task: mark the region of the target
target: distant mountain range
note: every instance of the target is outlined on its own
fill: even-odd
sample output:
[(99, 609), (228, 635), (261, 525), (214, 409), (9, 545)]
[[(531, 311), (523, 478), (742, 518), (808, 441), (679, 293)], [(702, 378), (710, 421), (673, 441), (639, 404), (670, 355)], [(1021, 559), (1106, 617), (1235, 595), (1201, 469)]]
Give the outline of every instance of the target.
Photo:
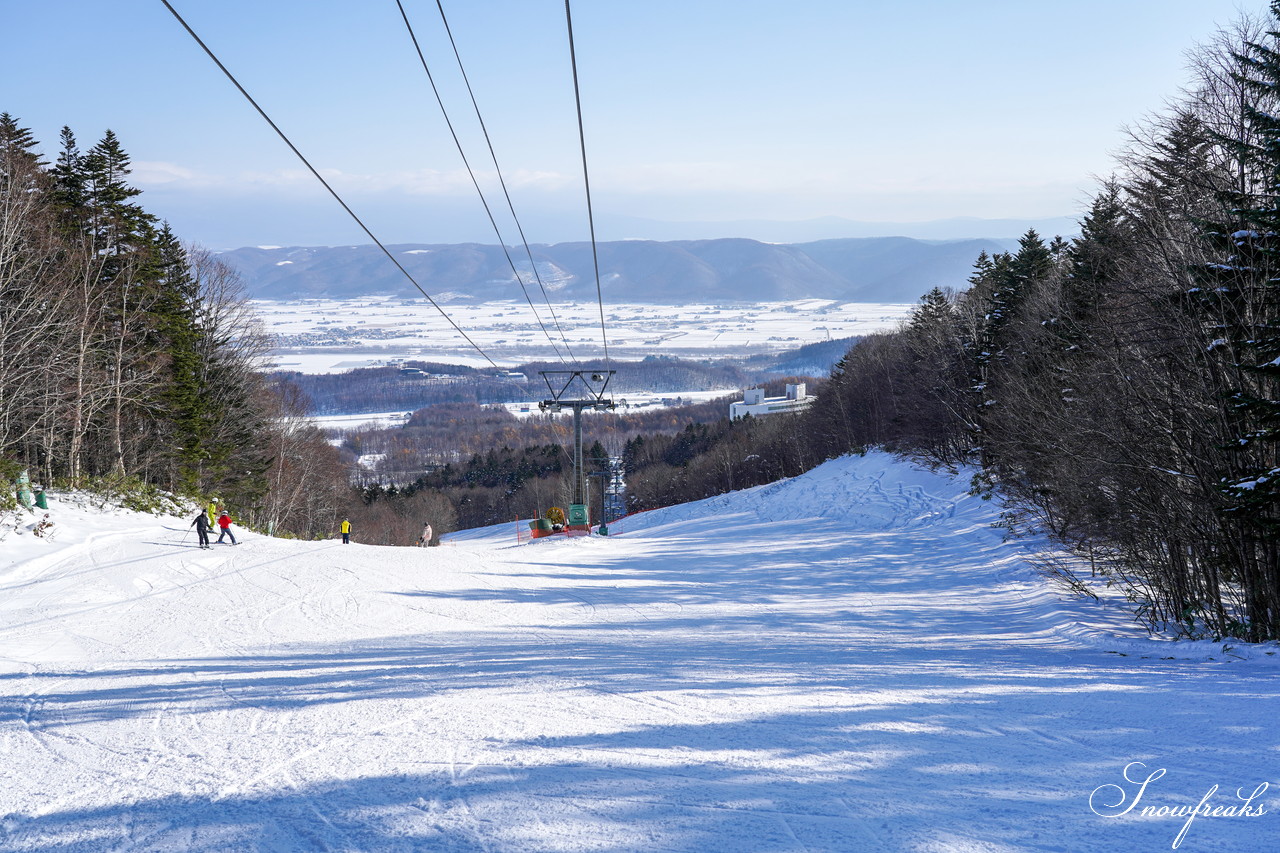
[[(601, 289), (606, 303), (685, 304), (699, 302), (759, 302), (817, 298), (865, 302), (912, 303), (934, 286), (964, 287), (978, 253), (1007, 251), (1017, 243), (1011, 239), (922, 240), (905, 237), (868, 237), (776, 245), (743, 238), (671, 241), (628, 240), (598, 244)], [(264, 299), (343, 298), (377, 294), (419, 296), (417, 291), (375, 245), (336, 247), (251, 247), (222, 252), (218, 256), (242, 273), (251, 297)], [(506, 255), (498, 245), (468, 244), (400, 244), (387, 247), (433, 298), (443, 302), (524, 299)], [(591, 244), (575, 242), (531, 247), (542, 284), (553, 301), (594, 301), (597, 295)], [(535, 303), (543, 301), (522, 247), (508, 250)]]
[(710, 239), (741, 237), (775, 243), (804, 243), (818, 240), (901, 236), (924, 240), (961, 240), (987, 238), (1017, 238), (1032, 227), (1047, 239), (1055, 235), (1070, 237), (1079, 234), (1078, 219), (1069, 216), (1017, 219), (987, 219), (968, 217), (912, 222), (888, 222), (862, 221), (833, 216), (802, 220), (664, 221), (613, 214), (602, 216), (600, 233), (609, 238), (668, 240)]

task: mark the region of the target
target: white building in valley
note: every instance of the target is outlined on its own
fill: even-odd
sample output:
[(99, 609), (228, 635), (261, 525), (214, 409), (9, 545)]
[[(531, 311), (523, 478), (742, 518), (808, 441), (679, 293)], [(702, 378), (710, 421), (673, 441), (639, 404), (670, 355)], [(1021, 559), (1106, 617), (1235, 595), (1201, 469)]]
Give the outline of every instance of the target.
[(735, 419), (748, 415), (757, 417), (782, 412), (797, 412), (808, 408), (814, 398), (807, 395), (806, 383), (786, 385), (786, 396), (765, 398), (763, 388), (745, 389), (743, 401), (730, 403), (730, 418)]

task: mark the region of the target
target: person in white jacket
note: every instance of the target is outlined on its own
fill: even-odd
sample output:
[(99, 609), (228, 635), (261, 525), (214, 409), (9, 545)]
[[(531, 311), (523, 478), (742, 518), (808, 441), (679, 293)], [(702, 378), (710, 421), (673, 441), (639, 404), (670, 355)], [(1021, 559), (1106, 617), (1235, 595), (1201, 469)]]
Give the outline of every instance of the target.
[(428, 523), (424, 523), (423, 529), (420, 537), (416, 545), (422, 547), (427, 547), (430, 543), (433, 537), (433, 531), (431, 525)]

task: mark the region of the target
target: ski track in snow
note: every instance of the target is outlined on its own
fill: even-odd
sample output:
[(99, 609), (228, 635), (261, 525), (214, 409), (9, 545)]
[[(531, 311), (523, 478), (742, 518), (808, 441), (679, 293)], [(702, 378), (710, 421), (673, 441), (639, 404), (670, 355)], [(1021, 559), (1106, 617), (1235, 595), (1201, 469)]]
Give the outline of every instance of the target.
[(930, 473), (880, 454), (834, 460), (800, 478), (624, 519), (609, 538), (545, 539), (517, 546), (511, 524), (457, 535), (441, 549), (392, 548), (275, 540), (244, 532), (241, 546), (195, 550), (184, 520), (93, 513), (56, 501), (57, 544), (15, 537), (0, 546), (0, 851), (810, 851), (1056, 851), (1169, 849), (1186, 818), (1095, 814), (1090, 792), (1119, 783), (1130, 761), (1168, 771), (1145, 792), (1142, 806), (1192, 806), (1215, 784), (1219, 806), (1267, 781), (1260, 817), (1197, 817), (1179, 850), (1280, 850), (1277, 648), (1151, 640), (1112, 605), (1066, 599), (1027, 564), (1044, 542), (1007, 543), (992, 525), (999, 509), (966, 493), (964, 478)]

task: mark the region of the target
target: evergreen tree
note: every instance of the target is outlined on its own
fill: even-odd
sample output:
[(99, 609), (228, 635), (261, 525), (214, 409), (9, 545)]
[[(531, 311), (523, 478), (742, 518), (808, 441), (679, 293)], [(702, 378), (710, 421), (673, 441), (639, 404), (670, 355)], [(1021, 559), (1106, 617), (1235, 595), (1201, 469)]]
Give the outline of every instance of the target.
[(624, 474), (629, 476), (639, 470), (645, 459), (647, 449), (645, 440), (643, 436), (638, 436), (625, 442), (623, 452), (623, 460)]
[(609, 454), (601, 442), (597, 439), (585, 452), (588, 471), (605, 471), (609, 470)]
[(941, 288), (935, 287), (922, 297), (918, 306), (914, 309), (907, 326), (908, 330), (921, 333), (941, 325), (949, 325), (954, 319), (954, 310), (948, 297)]
[(28, 129), (19, 126), (16, 119), (6, 112), (0, 115), (0, 287), (18, 285), (20, 276), (17, 271), (30, 261), (32, 234), (38, 225), (34, 220), (47, 205), (48, 182), (43, 163), (35, 150), (38, 144)]
[(1224, 174), (1220, 154), (1215, 148), (1220, 144), (1200, 119), (1185, 109), (1173, 117), (1165, 133), (1151, 144), (1152, 151), (1141, 161), (1139, 174), (1125, 187), (1130, 201), (1127, 207), (1137, 226), (1149, 237), (1166, 242), (1170, 249), (1175, 249), (1180, 242), (1195, 243), (1202, 232), (1201, 223), (1214, 218), (1219, 212), (1220, 199), (1215, 193), (1215, 187), (1232, 185), (1230, 175)]
[(909, 357), (904, 376), (909, 380), (903, 387), (910, 399), (904, 400), (905, 422), (900, 432), (907, 441), (930, 452), (940, 459), (962, 457), (967, 453), (973, 425), (972, 395), (966, 391), (965, 341), (960, 316), (951, 297), (940, 288), (934, 288), (922, 297), (902, 332), (906, 353)]
[(141, 454), (163, 459), (165, 448), (155, 447), (157, 416), (164, 404), (164, 366), (156, 354), (164, 351), (165, 341), (150, 312), (159, 295), (160, 260), (155, 247), (154, 218), (132, 200), (142, 192), (129, 184), (130, 159), (110, 129), (82, 160), (86, 194), (86, 233), (101, 260), (100, 278), (109, 285), (108, 318), (116, 338), (110, 363), (112, 402), (108, 431), (113, 437), (113, 468), (117, 474), (138, 473), (149, 463)]
[(133, 201), (142, 191), (129, 184), (127, 179), (131, 171), (131, 159), (112, 130), (107, 130), (101, 140), (84, 157), (81, 164), (82, 185), (88, 216), (88, 227), (99, 250), (111, 255), (122, 255), (143, 248), (154, 232), (155, 218)]
[(1120, 274), (1120, 262), (1134, 239), (1117, 183), (1109, 181), (1094, 199), (1089, 211), (1081, 221), (1081, 236), (1072, 242), (1066, 256), (1068, 267), (1063, 283), (1063, 336), (1073, 345), (1080, 341), (1089, 322), (1096, 314), (1105, 294), (1117, 285)]
[[(989, 290), (994, 287), (997, 261), (991, 256), (983, 249), (975, 261), (973, 271), (968, 278), (973, 294), (978, 295), (989, 296)], [(1001, 253), (997, 258), (1008, 256)]]
[(984, 380), (990, 382), (990, 364), (1006, 358), (1006, 350), (1011, 341), (1011, 329), (1018, 318), (1023, 302), (1032, 286), (1046, 279), (1055, 266), (1053, 255), (1034, 229), (1029, 229), (1019, 242), (1019, 249), (1015, 254), (997, 256), (989, 271), (982, 274), (981, 284), (989, 287), (988, 308), (985, 315), (980, 338), (979, 361), (984, 368)]
[(1070, 248), (1070, 242), (1059, 235), (1055, 236), (1048, 246), (1048, 250), (1055, 265), (1064, 259)]
[(84, 157), (78, 146), (74, 133), (69, 127), (64, 126), (60, 133), (61, 148), (51, 174), (54, 186), (53, 195), (54, 203), (58, 209), (62, 226), (66, 232), (78, 235), (84, 227), (87, 217), (86, 200), (87, 196), (86, 185), (87, 177), (84, 171)]
[(24, 180), (41, 171), (45, 165), (35, 150), (38, 144), (28, 128), (20, 127), (14, 117), (6, 112), (0, 114), (0, 192), (7, 194), (21, 188), (14, 186), (14, 180), (20, 177)]
[(1034, 229), (1030, 229), (1020, 238), (1018, 251), (1012, 256), (1010, 263), (1010, 280), (1024, 286), (1029, 283), (1043, 280), (1054, 269), (1054, 251), (1044, 243), (1039, 234)]
[(202, 461), (210, 454), (209, 444), (213, 437), (208, 388), (204, 386), (201, 359), (203, 333), (198, 324), (198, 285), (190, 271), (187, 254), (166, 222), (156, 235), (153, 248), (158, 275), (155, 282), (156, 296), (150, 307), (152, 322), (167, 362), (167, 374), (161, 394), (168, 422), (166, 441), (174, 459), (173, 484), (186, 491), (195, 492), (201, 488)]

